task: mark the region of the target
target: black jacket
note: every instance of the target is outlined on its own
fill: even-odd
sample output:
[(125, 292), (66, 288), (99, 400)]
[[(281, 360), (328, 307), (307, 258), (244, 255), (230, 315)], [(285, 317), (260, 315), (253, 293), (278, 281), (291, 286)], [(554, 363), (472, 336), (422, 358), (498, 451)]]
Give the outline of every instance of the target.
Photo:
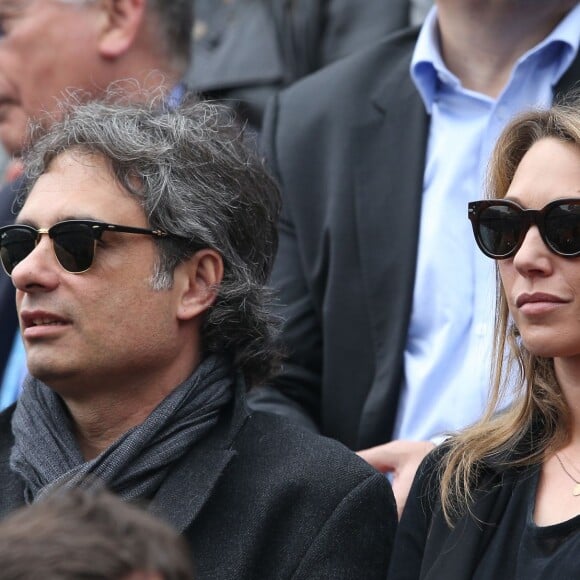
[[(218, 425), (174, 466), (152, 501), (152, 510), (166, 519), (184, 535), (191, 547), (198, 580), (279, 580), (376, 580), (386, 578), (396, 523), (395, 499), (385, 478), (340, 444), (299, 429), (280, 418), (261, 413), (249, 414), (242, 396), (238, 394), (236, 401), (223, 412)], [(9, 456), (13, 441), (10, 422), (14, 406), (0, 415), (0, 518), (24, 503), (22, 482), (9, 470)]]

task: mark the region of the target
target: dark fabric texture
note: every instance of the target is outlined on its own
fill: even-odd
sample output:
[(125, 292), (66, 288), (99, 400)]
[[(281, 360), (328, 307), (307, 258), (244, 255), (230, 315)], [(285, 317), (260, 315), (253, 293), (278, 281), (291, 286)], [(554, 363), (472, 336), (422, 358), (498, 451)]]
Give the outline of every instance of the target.
[(408, 580), (422, 578), (445, 578), (451, 580), (472, 579), (477, 564), (492, 538), (495, 524), (499, 521), (513, 491), (515, 483), (514, 473), (498, 473), (492, 470), (482, 476), (480, 486), (483, 491), (478, 497), (472, 509), (474, 517), (467, 516), (460, 519), (451, 530), (443, 517), (439, 500), (438, 469), (445, 448), (439, 448), (426, 457), (418, 471), (407, 500), (396, 538), (396, 553), (389, 571), (389, 580)]
[[(15, 304), (15, 290), (10, 278), (8, 277), (0, 266), (0, 381), (1, 381), (11, 350), (18, 326)], [(0, 226), (9, 225), (14, 222), (15, 216), (12, 209), (16, 195), (20, 187), (20, 179), (13, 183), (6, 185), (0, 189)]]
[[(277, 312), (283, 320), (282, 343), (288, 356), (281, 373), (270, 386), (251, 393), (250, 404), (255, 408), (282, 414), (311, 429), (317, 429), (357, 450), (390, 441), (398, 407), (403, 369), (403, 358), (412, 304), (429, 117), (410, 78), (409, 69), (417, 31), (409, 31), (394, 35), (370, 49), (336, 63), (281, 92), (269, 105), (262, 133), (266, 156), (283, 189), (283, 212), (279, 224), (280, 242), (271, 282), (279, 297)], [(557, 86), (558, 94), (572, 87), (580, 78), (580, 56)]]
[(23, 392), (13, 417), (12, 425), (15, 441), (10, 460), (11, 469), (25, 481), (25, 500), (30, 504), (56, 486), (67, 487), (81, 484), (88, 479), (96, 478), (125, 499), (147, 498), (152, 496), (174, 462), (199, 440), (217, 423), (220, 410), (233, 396), (233, 380), (231, 366), (225, 358), (213, 356), (207, 358), (190, 378), (176, 388), (158, 405), (144, 422), (127, 432), (95, 459), (85, 461), (74, 437), (68, 412), (61, 398), (47, 386), (30, 376), (26, 379)]
[[(237, 383), (235, 398), (223, 408), (218, 424), (174, 463), (152, 500), (151, 510), (165, 519), (183, 534), (190, 546), (196, 569), (196, 580), (363, 580), (385, 580), (396, 523), (394, 499), (387, 480), (341, 444), (297, 428), (282, 418), (263, 413), (249, 414), (244, 397), (244, 385)], [(0, 518), (24, 503), (22, 479), (9, 468), (9, 454), (14, 441), (10, 428), (14, 405), (0, 415)]]
[(348, 0), (196, 0), (196, 32), (192, 55), (192, 62), (187, 78), (189, 85), (206, 96), (227, 101), (255, 128), (260, 127), (267, 100), (280, 89), (324, 66), (369, 45), (392, 32), (408, 26), (410, 9), (409, 0), (391, 0), (387, 2)]
[(471, 512), (460, 518), (453, 529), (444, 520), (440, 504), (437, 471), (442, 451), (438, 450), (425, 460), (413, 484), (398, 530), (389, 572), (389, 580), (570, 580), (578, 578), (578, 550), (580, 546), (580, 516), (555, 525), (539, 527), (533, 523), (533, 512), (540, 466), (501, 472), (489, 467), (482, 474)]

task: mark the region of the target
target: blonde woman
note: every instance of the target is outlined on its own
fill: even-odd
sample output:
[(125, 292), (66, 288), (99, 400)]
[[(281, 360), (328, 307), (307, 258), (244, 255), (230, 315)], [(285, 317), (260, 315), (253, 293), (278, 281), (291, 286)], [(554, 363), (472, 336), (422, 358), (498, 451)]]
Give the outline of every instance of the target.
[[(499, 277), (494, 380), (488, 408), (482, 420), (453, 437), (427, 458), (417, 475), (399, 528), (389, 574), (390, 579), (492, 580), (580, 579), (580, 103), (521, 115), (505, 129), (497, 144), (490, 167), (490, 199), (469, 203), (468, 213), (479, 249), (496, 261)], [(511, 402), (507, 410), (499, 411), (508, 398)]]

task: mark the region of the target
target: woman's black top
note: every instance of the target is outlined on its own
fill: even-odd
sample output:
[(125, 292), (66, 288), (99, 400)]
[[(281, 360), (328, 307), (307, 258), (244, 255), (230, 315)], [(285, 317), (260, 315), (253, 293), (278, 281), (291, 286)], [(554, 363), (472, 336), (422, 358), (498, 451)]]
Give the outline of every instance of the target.
[[(580, 515), (559, 524), (540, 527), (533, 522), (535, 499), (540, 470), (539, 466), (500, 473), (489, 470), (483, 476), (472, 509), (472, 515), (466, 513), (452, 529), (446, 524), (441, 511), (436, 467), (439, 458), (436, 452), (425, 461), (414, 482), (397, 534), (389, 572), (389, 580), (561, 580), (580, 579)], [(577, 504), (580, 512), (580, 496)]]

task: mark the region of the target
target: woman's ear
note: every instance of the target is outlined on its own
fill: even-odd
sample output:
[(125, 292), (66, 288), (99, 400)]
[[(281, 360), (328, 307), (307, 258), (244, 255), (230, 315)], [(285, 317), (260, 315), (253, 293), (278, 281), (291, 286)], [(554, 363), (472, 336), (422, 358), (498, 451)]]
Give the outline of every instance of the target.
[(99, 51), (102, 57), (109, 59), (115, 59), (127, 52), (133, 44), (145, 17), (146, 0), (100, 0), (100, 16), (101, 23), (99, 41)]
[(199, 251), (187, 260), (177, 266), (174, 276), (174, 284), (179, 284), (180, 295), (177, 315), (180, 320), (189, 320), (195, 318), (205, 311), (212, 305), (216, 298), (219, 286), (223, 278), (224, 272), (223, 258), (216, 250), (206, 248)]

